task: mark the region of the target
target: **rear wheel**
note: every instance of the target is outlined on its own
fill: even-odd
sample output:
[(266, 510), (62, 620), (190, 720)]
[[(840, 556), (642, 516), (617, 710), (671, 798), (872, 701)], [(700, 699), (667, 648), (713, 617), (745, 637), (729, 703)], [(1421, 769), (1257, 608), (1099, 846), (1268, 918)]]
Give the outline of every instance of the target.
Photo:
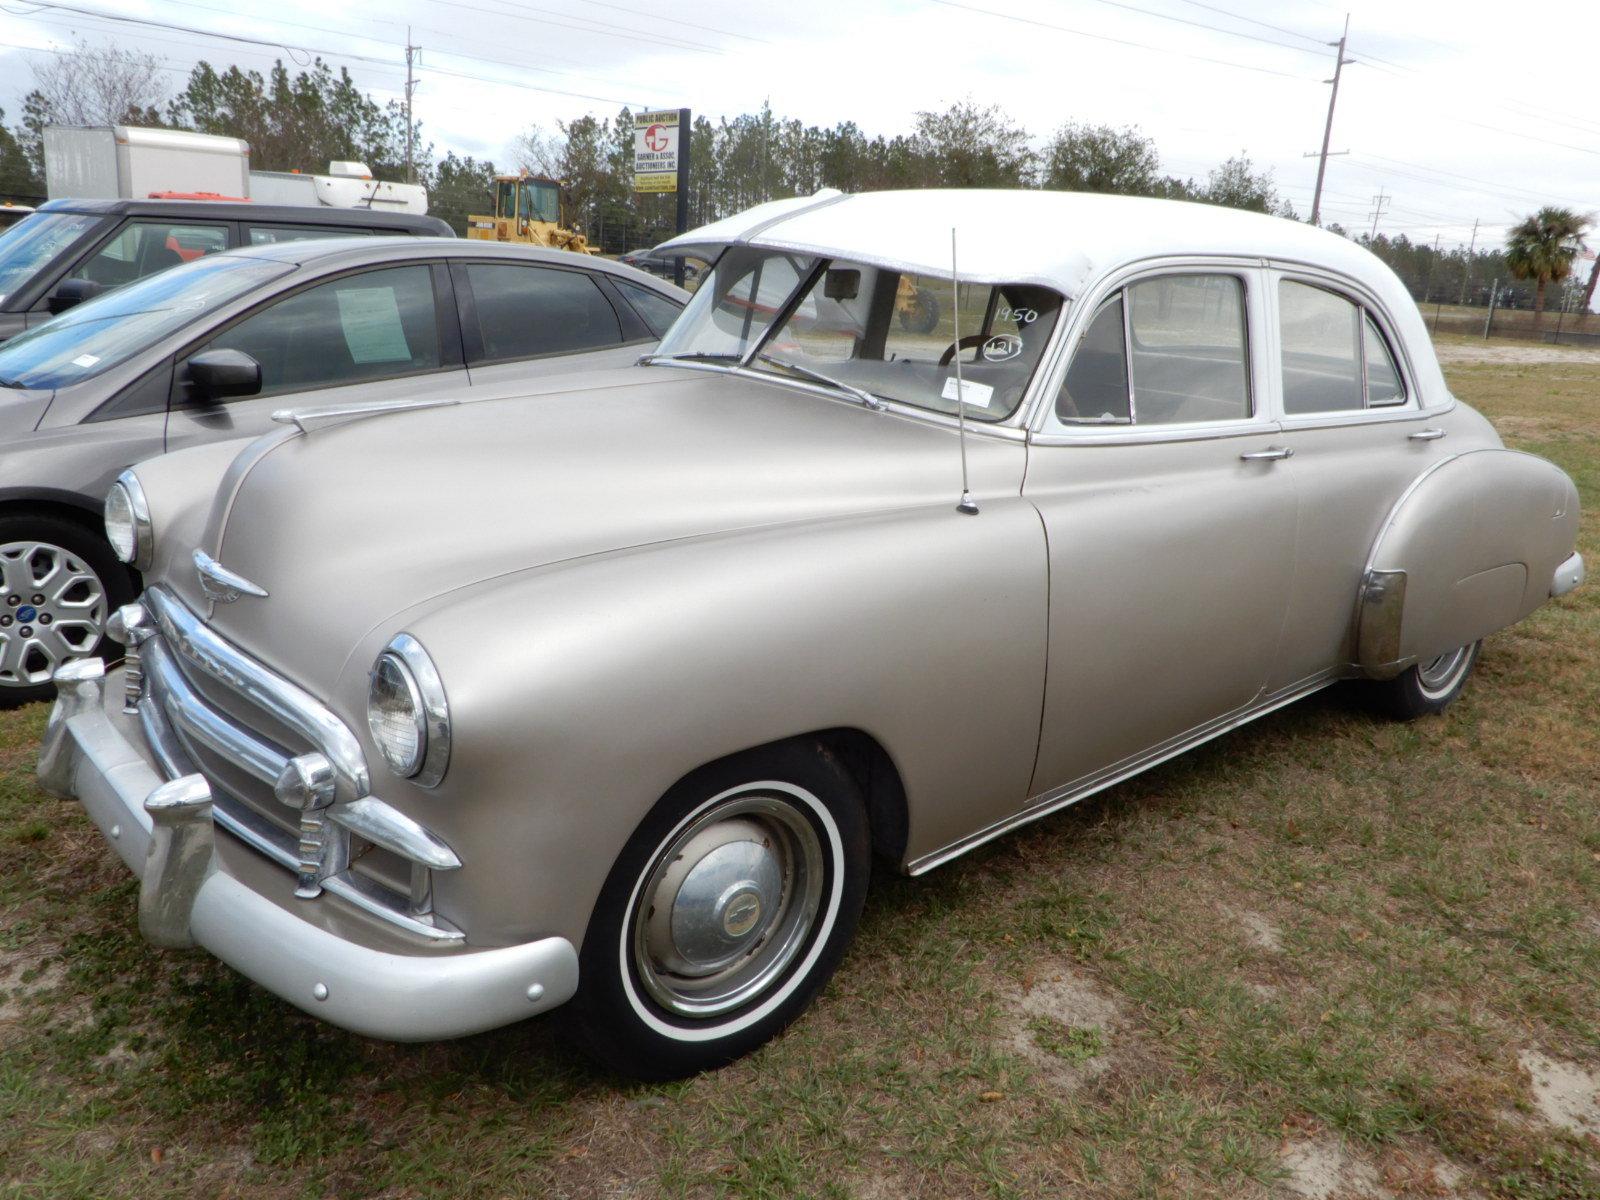
[(0, 517), (0, 709), (51, 697), (54, 669), (71, 660), (121, 650), (103, 636), (110, 613), (134, 597), (130, 577), (103, 539), (77, 523), (57, 516), (17, 514)]
[(1396, 719), (1409, 720), (1441, 712), (1459, 696), (1475, 664), (1482, 645), (1480, 641), (1451, 650), (1428, 661), (1414, 665), (1393, 679), (1369, 683), (1369, 693), (1380, 709)]
[(592, 1051), (621, 1073), (648, 1079), (671, 1079), (725, 1064), (770, 1040), (804, 1010), (841, 960), (855, 929), (865, 895), (871, 851), (862, 801), (854, 782), (819, 744), (796, 742), (736, 756), (695, 773), (667, 794), (637, 830), (613, 867), (590, 922), (582, 950), (579, 993), (570, 1006)]

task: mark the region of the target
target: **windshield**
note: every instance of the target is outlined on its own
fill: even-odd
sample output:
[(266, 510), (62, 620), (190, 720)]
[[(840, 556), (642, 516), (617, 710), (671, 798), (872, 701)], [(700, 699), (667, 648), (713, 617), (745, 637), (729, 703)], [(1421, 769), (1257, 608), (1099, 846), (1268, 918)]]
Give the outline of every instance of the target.
[(267, 260), (214, 255), (141, 280), (84, 303), (0, 346), (0, 386), (51, 389), (67, 386), (103, 372), (194, 321), (198, 316), (293, 270), (291, 265)]
[(981, 421), (1001, 421), (1016, 411), (1063, 306), (1061, 295), (1033, 284), (963, 284), (953, 297), (951, 279), (737, 246), (724, 254), (661, 344), (656, 357), (747, 362), (751, 369), (833, 383), (839, 388), (952, 415), (956, 414), (956, 360), (959, 353), (966, 416)]
[(560, 199), (558, 186), (551, 183), (529, 180), (523, 182), (521, 194), (522, 218), (532, 220), (554, 223), (560, 223)]
[(0, 306), (10, 296), (22, 288), (60, 253), (105, 218), (99, 215), (72, 213), (35, 213), (0, 233)]

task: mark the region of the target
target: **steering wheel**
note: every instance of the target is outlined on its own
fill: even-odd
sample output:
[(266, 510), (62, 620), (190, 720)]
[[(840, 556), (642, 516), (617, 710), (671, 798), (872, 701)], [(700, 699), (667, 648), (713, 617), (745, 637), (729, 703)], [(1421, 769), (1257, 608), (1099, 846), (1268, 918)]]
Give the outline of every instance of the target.
[(943, 367), (948, 365), (957, 353), (979, 346), (987, 341), (987, 335), (979, 333), (964, 336), (957, 342), (951, 343), (943, 352), (938, 362), (938, 366)]

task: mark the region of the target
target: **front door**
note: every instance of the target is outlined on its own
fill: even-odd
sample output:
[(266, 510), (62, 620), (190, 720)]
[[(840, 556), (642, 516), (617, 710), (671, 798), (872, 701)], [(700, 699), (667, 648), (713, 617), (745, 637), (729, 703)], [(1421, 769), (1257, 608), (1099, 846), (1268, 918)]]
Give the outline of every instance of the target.
[(1260, 324), (1259, 271), (1241, 267), (1182, 270), (1133, 278), (1099, 304), (1081, 337), (1047, 423), (1031, 447), (1024, 494), (1040, 512), (1046, 530), (1050, 568), (1049, 659), (1039, 755), (1031, 790), (1037, 803), (1092, 786), (1164, 756), (1261, 701), (1275, 664), (1295, 561), (1296, 498), (1276, 423), (1265, 415), (1249, 333)]
[(180, 359), (167, 430), (167, 450), (225, 438), (259, 435), (274, 428), (270, 414), (281, 409), (437, 396), (466, 398), (469, 383), (461, 357), (454, 311), (445, 312), (435, 290), (443, 284), (443, 272), (425, 263), (410, 263), (343, 274), (274, 299), (186, 352), (184, 359), (204, 350), (235, 349), (250, 355), (261, 365), (263, 386), (259, 395), (212, 403), (190, 394), (184, 383), (184, 362)]

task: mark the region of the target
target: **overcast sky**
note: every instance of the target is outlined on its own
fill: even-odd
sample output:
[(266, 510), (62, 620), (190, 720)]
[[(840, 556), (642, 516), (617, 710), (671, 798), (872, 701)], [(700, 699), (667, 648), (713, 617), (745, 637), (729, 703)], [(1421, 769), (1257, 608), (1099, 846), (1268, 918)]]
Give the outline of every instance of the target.
[[(823, 126), (852, 119), (869, 134), (906, 132), (916, 112), (967, 98), (1002, 105), (1040, 140), (1065, 120), (1136, 126), (1157, 142), (1166, 172), (1202, 179), (1215, 164), (1242, 151), (1267, 169), (1302, 216), (1309, 212), (1321, 137), (1337, 40), (1347, 5), (1315, 0), (830, 0), (775, 4), (712, 0), (667, 5), (650, 0), (356, 0), (66, 0), (72, 7), (278, 42), (301, 61), (320, 51), (381, 99), (401, 96), (406, 25), (422, 50), (416, 110), (436, 148), (510, 163), (509, 143), (522, 129), (627, 105), (692, 108), (715, 119), (772, 105), (778, 113)], [(1350, 40), (1332, 142), (1325, 196), (1324, 219), (1367, 230), (1377, 191), (1389, 195), (1378, 229), (1420, 240), (1466, 243), (1478, 218), (1480, 244), (1500, 242), (1507, 224), (1544, 202), (1600, 210), (1600, 115), (1589, 57), (1600, 42), (1600, 2), (1576, 0), (1520, 6), (1487, 0), (1352, 0)], [(162, 59), (175, 92), (197, 59), (265, 70), (281, 50), (94, 18), (20, 0), (0, 5), (0, 103), (14, 123), (41, 52), (69, 46), (73, 35), (150, 52)]]

